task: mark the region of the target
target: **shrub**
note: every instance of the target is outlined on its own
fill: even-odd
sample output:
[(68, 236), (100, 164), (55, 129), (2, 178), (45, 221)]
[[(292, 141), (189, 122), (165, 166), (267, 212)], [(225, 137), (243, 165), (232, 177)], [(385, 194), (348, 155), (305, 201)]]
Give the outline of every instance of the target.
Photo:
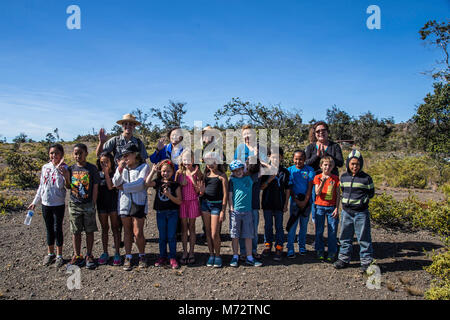
[(1, 193), (0, 194), (0, 214), (6, 214), (6, 212), (10, 211), (14, 211), (21, 210), (25, 208), (25, 205), (23, 201), (19, 198), (15, 196), (9, 196), (3, 192)]
[(377, 186), (384, 185), (392, 187), (415, 188), (423, 189), (426, 188), (430, 188), (434, 185), (441, 185), (450, 179), (450, 164), (445, 164), (433, 159), (428, 156), (410, 156), (402, 159), (394, 158), (390, 158), (373, 163), (367, 168), (367, 171), (371, 176)]
[(443, 253), (435, 254), (431, 257), (433, 262), (430, 266), (423, 268), (437, 278), (433, 280), (431, 287), (425, 293), (425, 298), (429, 300), (450, 300), (450, 252), (447, 245), (446, 249)]

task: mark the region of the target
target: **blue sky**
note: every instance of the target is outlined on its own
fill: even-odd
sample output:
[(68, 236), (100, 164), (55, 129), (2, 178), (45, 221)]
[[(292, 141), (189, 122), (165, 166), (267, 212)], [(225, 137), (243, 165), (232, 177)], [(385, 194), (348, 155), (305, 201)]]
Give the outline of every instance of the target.
[[(444, 21), (450, 14), (450, 0), (393, 1), (365, 0), (339, 1), (193, 0), (189, 1), (59, 0), (1, 0), (0, 8), (0, 134), (10, 140), (21, 132), (38, 141), (57, 127), (63, 139), (70, 140), (76, 136), (103, 127), (109, 130), (122, 115), (138, 108), (162, 107), (172, 100), (187, 103), (186, 125), (192, 126), (195, 120), (203, 120), (204, 124), (214, 122), (214, 112), (235, 97), (257, 103), (280, 104), (288, 110), (300, 110), (305, 123), (312, 119), (324, 119), (328, 108), (334, 105), (355, 116), (370, 110), (379, 118), (392, 116), (396, 122), (408, 120), (427, 93), (432, 91), (432, 79), (420, 73), (432, 69), (441, 57), (440, 51), (420, 41), (418, 30), (429, 20)], [(381, 8), (381, 30), (370, 30), (366, 27), (367, 7), (374, 4)], [(81, 30), (67, 30), (67, 6), (77, 4), (81, 10)]]

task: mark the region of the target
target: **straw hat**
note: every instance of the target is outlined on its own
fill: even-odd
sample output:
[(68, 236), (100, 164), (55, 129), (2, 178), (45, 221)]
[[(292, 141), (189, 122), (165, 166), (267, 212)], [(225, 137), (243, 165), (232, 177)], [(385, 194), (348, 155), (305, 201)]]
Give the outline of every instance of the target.
[(122, 119), (117, 121), (116, 123), (120, 125), (122, 125), (123, 122), (132, 122), (137, 126), (142, 124), (138, 121), (136, 119), (132, 114), (126, 114), (124, 115), (123, 115)]

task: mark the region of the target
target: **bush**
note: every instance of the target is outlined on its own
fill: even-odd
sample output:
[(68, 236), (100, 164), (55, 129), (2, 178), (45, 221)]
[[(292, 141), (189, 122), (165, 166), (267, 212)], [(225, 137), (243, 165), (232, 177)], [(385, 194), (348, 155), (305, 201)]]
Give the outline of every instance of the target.
[(3, 192), (1, 193), (0, 194), (0, 214), (5, 214), (9, 211), (16, 211), (21, 210), (25, 208), (25, 205), (23, 201), (19, 198), (15, 196), (9, 196)]
[(450, 180), (450, 164), (446, 163), (442, 163), (427, 156), (411, 156), (400, 159), (398, 158), (390, 158), (373, 163), (366, 170), (372, 177), (376, 186), (384, 185), (391, 187), (416, 188), (423, 189), (432, 187), (436, 185), (441, 185)]
[(450, 300), (450, 252), (447, 245), (446, 250), (442, 253), (433, 255), (432, 258), (433, 263), (430, 266), (423, 268), (428, 272), (438, 279), (434, 279), (430, 289), (425, 292), (425, 298), (429, 300)]
[(392, 196), (384, 193), (381, 195), (376, 195), (369, 204), (371, 217), (374, 222), (388, 228), (397, 228), (405, 230), (409, 230), (426, 229), (445, 237), (450, 236), (450, 203), (447, 201), (438, 202), (430, 200), (425, 202), (419, 201), (414, 195), (409, 195), (407, 199), (400, 201), (395, 200)]

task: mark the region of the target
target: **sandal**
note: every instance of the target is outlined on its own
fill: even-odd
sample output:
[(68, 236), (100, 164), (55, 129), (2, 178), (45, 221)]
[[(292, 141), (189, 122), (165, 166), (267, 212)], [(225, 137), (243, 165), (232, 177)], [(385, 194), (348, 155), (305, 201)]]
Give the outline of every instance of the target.
[(195, 264), (195, 256), (192, 256), (188, 258), (188, 262), (190, 265)]
[(184, 265), (188, 264), (187, 263), (188, 258), (187, 257), (184, 257), (180, 258), (180, 264)]

